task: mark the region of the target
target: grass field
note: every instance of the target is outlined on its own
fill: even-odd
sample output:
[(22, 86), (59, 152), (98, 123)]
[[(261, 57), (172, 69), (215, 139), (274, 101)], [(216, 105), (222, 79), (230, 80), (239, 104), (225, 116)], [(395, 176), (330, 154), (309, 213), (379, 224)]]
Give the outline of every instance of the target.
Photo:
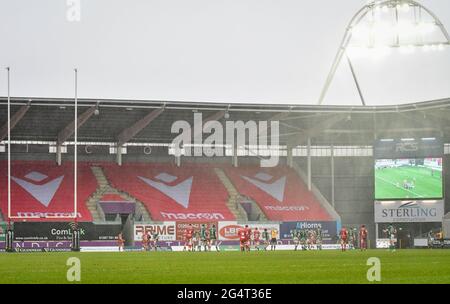
[[(436, 172), (436, 176), (432, 176), (431, 169), (420, 167), (400, 167), (394, 168), (375, 169), (375, 195), (376, 199), (392, 199), (425, 198), (438, 198), (442, 197), (442, 178), (440, 172)], [(402, 186), (404, 180), (410, 181), (414, 181), (415, 185), (414, 189), (404, 189)]]
[(81, 262), (81, 283), (198, 283), (371, 283), (366, 280), (366, 273), (370, 266), (366, 266), (367, 258), (378, 257), (381, 262), (381, 283), (450, 283), (450, 250), (400, 250), (393, 252), (382, 250), (370, 250), (365, 252), (353, 251), (342, 252), (338, 251), (296, 251), (252, 252), (248, 253), (236, 252), (155, 252), (95, 253), (30, 253), (0, 254), (0, 283), (67, 283), (66, 276), (67, 269), (66, 260), (73, 256), (79, 257)]

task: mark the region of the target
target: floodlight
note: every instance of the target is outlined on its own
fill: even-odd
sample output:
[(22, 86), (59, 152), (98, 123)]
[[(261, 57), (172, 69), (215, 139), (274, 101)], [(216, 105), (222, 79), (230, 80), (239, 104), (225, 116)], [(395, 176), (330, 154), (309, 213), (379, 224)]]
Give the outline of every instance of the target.
[(388, 55), (387, 48), (398, 49), (401, 54), (412, 54), (418, 47), (426, 52), (430, 51), (443, 50), (450, 44), (450, 36), (442, 23), (433, 12), (414, 0), (371, 0), (355, 14), (348, 25), (317, 103), (322, 104), (331, 82), (344, 55), (346, 56), (363, 105), (366, 105), (350, 60), (352, 55), (361, 56), (373, 56)]

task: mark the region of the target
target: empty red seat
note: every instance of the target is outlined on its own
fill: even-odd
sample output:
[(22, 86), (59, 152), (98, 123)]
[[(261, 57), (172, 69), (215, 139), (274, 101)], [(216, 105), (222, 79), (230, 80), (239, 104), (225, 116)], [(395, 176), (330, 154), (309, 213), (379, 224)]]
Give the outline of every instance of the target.
[(104, 164), (103, 168), (112, 185), (120, 190), (124, 191), (144, 203), (150, 212), (152, 219), (159, 221), (177, 220), (190, 221), (221, 220), (235, 220), (234, 216), (227, 207), (228, 193), (216, 175), (211, 165), (203, 164), (184, 164), (180, 167), (165, 163), (128, 163), (121, 166), (113, 164)]
[[(11, 217), (20, 217), (29, 221), (68, 221), (74, 213), (74, 167), (72, 162), (66, 162), (61, 166), (57, 166), (54, 162), (48, 161), (13, 161), (11, 165)], [(86, 202), (91, 194), (96, 190), (97, 184), (88, 164), (83, 163), (78, 163), (78, 184), (77, 207), (78, 221), (92, 221), (92, 217), (86, 206)], [(7, 198), (7, 161), (0, 161), (0, 206), (6, 220), (8, 207)], [(29, 217), (39, 217), (31, 219)], [(12, 219), (15, 221), (22, 219)]]
[(279, 221), (326, 221), (331, 220), (331, 217), (316, 198), (313, 193), (309, 191), (306, 185), (294, 170), (284, 166), (269, 168), (261, 168), (257, 166), (241, 166), (237, 168), (229, 166), (223, 168), (239, 192), (255, 201), (270, 220)]

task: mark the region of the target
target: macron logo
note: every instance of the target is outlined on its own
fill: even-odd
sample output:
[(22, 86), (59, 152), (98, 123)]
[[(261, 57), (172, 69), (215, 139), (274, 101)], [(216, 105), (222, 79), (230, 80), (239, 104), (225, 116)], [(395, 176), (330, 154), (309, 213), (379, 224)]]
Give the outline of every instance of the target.
[(11, 179), (15, 182), (25, 190), (44, 206), (48, 207), (54, 196), (59, 188), (64, 177), (63, 175), (52, 180), (44, 184), (35, 184), (48, 178), (48, 176), (38, 172), (34, 171), (27, 174), (25, 178), (31, 181), (31, 182), (15, 177), (11, 176)]
[(269, 181), (273, 179), (273, 176), (265, 173), (258, 173), (253, 178), (242, 176), (241, 177), (251, 183), (255, 186), (262, 190), (280, 202), (284, 201), (284, 195), (286, 179), (286, 176), (284, 176), (275, 181), (271, 183)]
[(175, 185), (171, 186), (166, 183), (172, 183), (179, 178), (166, 173), (161, 173), (154, 177), (161, 182), (159, 182), (144, 177), (138, 176), (138, 178), (148, 185), (158, 190), (166, 195), (185, 208), (188, 208), (193, 179), (192, 176), (181, 182)]

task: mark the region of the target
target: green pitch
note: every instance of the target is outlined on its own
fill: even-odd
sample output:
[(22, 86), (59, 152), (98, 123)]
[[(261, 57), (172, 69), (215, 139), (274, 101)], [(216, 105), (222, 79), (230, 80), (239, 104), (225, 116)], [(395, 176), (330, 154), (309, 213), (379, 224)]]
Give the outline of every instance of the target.
[(378, 257), (381, 262), (381, 283), (450, 283), (450, 250), (398, 250), (394, 252), (383, 250), (372, 250), (361, 252), (355, 250), (346, 252), (334, 251), (296, 251), (252, 252), (248, 253), (234, 252), (155, 252), (95, 253), (0, 253), (0, 283), (68, 283), (65, 275), (70, 266), (65, 266), (68, 258), (74, 256), (79, 257), (81, 264), (81, 283), (209, 283), (367, 283), (366, 274), (369, 268), (366, 264), (369, 257)]
[[(406, 167), (377, 169), (375, 171), (375, 195), (376, 199), (395, 199), (430, 198), (441, 198), (443, 193), (442, 186), (442, 179), (441, 172), (435, 171), (432, 173), (432, 169), (421, 167)], [(406, 179), (409, 182), (413, 181), (415, 186), (411, 189), (403, 189), (403, 183)]]

